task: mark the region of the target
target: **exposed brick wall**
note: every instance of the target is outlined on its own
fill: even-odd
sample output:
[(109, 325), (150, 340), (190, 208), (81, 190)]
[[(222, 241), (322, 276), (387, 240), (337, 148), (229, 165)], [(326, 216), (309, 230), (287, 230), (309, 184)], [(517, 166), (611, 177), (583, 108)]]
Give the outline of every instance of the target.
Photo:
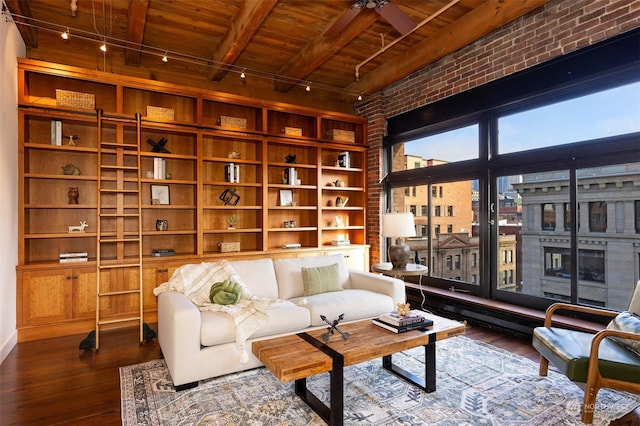
[(369, 168), (368, 179), (369, 197), (367, 226), (368, 242), (371, 246), (371, 263), (380, 262), (380, 214), (383, 203), (379, 182), (382, 177), (381, 154), (382, 139), (386, 131), (385, 119), (467, 90), (625, 32), (640, 26), (640, 2), (627, 0), (551, 0), (545, 5), (516, 20), (469, 45), (402, 79), (356, 105), (356, 114), (369, 117)]

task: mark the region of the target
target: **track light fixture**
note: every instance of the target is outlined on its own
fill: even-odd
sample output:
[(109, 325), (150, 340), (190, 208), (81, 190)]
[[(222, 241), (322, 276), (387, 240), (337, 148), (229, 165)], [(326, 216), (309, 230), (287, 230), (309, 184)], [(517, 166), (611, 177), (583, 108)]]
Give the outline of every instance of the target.
[(60, 34), (61, 38), (65, 40), (68, 40), (69, 38), (69, 29), (68, 27), (65, 31)]
[(102, 52), (106, 52), (107, 50), (107, 46), (105, 42), (102, 42), (102, 43), (99, 48)]
[(245, 72), (244, 73), (245, 69), (244, 68), (240, 74), (240, 78), (243, 79), (247, 78), (246, 77)]
[(308, 82), (305, 89), (308, 93), (309, 92), (311, 91), (311, 87), (310, 86), (311, 82)]
[(162, 62), (163, 62), (167, 63), (168, 61), (167, 53), (169, 52), (165, 52), (165, 53), (162, 58)]
[(363, 97), (361, 93), (360, 95), (358, 95), (357, 99), (358, 101), (362, 101)]

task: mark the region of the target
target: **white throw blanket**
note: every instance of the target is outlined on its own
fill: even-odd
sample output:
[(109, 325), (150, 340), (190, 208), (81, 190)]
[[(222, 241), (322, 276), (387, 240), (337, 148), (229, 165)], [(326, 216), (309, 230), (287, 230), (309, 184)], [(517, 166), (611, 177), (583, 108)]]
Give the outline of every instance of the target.
[[(153, 290), (156, 296), (165, 291), (176, 291), (182, 293), (202, 311), (210, 311), (225, 312), (232, 316), (235, 324), (236, 344), (241, 353), (240, 359), (242, 363), (248, 362), (248, 354), (245, 347), (245, 341), (254, 333), (268, 320), (267, 312), (269, 308), (279, 304), (291, 302), (280, 299), (263, 298), (255, 296), (248, 290), (240, 277), (230, 264), (225, 259), (213, 263), (205, 262), (198, 264), (187, 264), (176, 269), (169, 281), (160, 285)], [(217, 282), (224, 282), (227, 278), (241, 285), (242, 291), (241, 300), (235, 305), (222, 305), (211, 303), (209, 299), (210, 287)]]

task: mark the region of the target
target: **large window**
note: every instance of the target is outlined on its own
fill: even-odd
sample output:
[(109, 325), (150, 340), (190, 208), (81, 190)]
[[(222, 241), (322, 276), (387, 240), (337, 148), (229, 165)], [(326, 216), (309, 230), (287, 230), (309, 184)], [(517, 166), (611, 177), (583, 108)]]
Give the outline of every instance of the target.
[[(433, 286), (459, 289), (501, 300), (542, 308), (558, 300), (624, 309), (640, 276), (640, 246), (636, 243), (640, 229), (640, 120), (640, 63), (634, 59), (608, 56), (606, 47), (592, 46), (574, 58), (569, 55), (521, 75), (471, 90), (389, 119), (390, 134), (386, 139), (390, 206), (426, 205), (429, 213), (425, 226), (430, 230), (415, 242), (429, 263), (428, 283)], [(418, 191), (416, 200), (405, 199), (405, 187), (416, 186), (425, 190)], [(579, 78), (562, 71), (576, 64), (582, 66)], [(553, 86), (544, 87), (545, 82), (552, 82)]]

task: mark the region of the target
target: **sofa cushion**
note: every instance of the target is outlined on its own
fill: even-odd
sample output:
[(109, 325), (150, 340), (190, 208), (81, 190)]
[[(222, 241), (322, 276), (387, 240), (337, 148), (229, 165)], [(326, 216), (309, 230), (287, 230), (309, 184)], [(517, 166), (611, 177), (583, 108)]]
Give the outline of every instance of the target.
[(395, 309), (393, 300), (390, 296), (359, 289), (347, 289), (337, 292), (332, 292), (292, 299), (290, 300), (308, 309), (310, 313), (311, 322), (311, 326), (318, 326), (326, 324), (319, 315), (323, 315), (331, 321), (338, 318), (339, 315), (344, 313), (344, 321), (350, 321), (375, 317), (384, 312), (389, 312)]
[[(607, 329), (614, 330), (634, 334), (640, 334), (640, 317), (627, 311), (624, 311), (619, 314), (607, 325)], [(640, 356), (640, 340), (635, 340), (616, 337), (611, 337), (615, 342), (624, 346), (632, 350)]]
[[(266, 312), (269, 318), (250, 338), (269, 336), (280, 334), (300, 331), (310, 326), (310, 320), (309, 311), (302, 307), (291, 304), (281, 304), (276, 307), (271, 308)], [(236, 338), (233, 317), (227, 313), (219, 312), (206, 311), (201, 313), (201, 346), (211, 346), (235, 342)]]
[(339, 285), (338, 266), (336, 263), (331, 265), (318, 267), (302, 267), (301, 269), (303, 282), (304, 296), (308, 296), (326, 292), (340, 291), (344, 289)]
[(273, 262), (269, 257), (262, 259), (237, 261), (228, 262), (242, 279), (245, 285), (254, 296), (270, 298), (274, 299), (278, 297), (278, 285), (276, 278)]
[(274, 267), (278, 285), (280, 298), (287, 299), (304, 296), (304, 290), (301, 267), (314, 267), (327, 266), (336, 263), (338, 264), (338, 281), (340, 286), (345, 289), (350, 288), (349, 273), (346, 263), (342, 254), (333, 255), (309, 257), (278, 259), (274, 259)]

